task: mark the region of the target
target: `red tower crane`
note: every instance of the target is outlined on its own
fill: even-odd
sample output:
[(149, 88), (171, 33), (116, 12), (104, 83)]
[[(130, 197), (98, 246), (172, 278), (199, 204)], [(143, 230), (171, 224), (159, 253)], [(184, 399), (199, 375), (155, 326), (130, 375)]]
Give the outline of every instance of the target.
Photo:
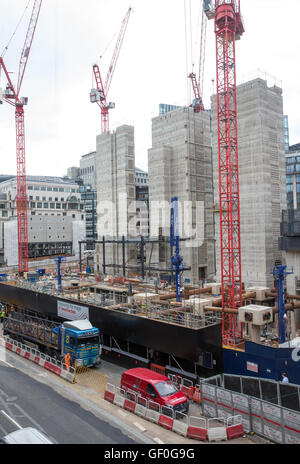
[(97, 103), (101, 110), (101, 133), (109, 132), (109, 110), (115, 108), (115, 104), (112, 102), (107, 103), (107, 98), (110, 86), (124, 38), (132, 8), (129, 8), (122, 22), (121, 27), (111, 63), (109, 67), (104, 86), (99, 68), (97, 64), (93, 64), (93, 72), (96, 84), (96, 88), (92, 89), (90, 93), (90, 101), (93, 103)]
[[(214, 19), (216, 40), (217, 88), (217, 108), (218, 142), (220, 223), (221, 274), (222, 284), (222, 308), (239, 308), (242, 304), (241, 255), (240, 232), (239, 168), (238, 157), (237, 106), (236, 89), (236, 68), (235, 43), (245, 31), (240, 11), (240, 0), (204, 0), (204, 8), (208, 19)], [(237, 316), (223, 312), (223, 342), (233, 345), (242, 335)]]
[(25, 135), (24, 112), (24, 107), (28, 102), (28, 98), (20, 97), (20, 92), (23, 79), (31, 48), (32, 43), (40, 11), (42, 0), (35, 0), (20, 60), (17, 87), (14, 87), (2, 57), (0, 57), (0, 71), (3, 70), (7, 80), (6, 88), (3, 94), (3, 100), (15, 107), (16, 137), (17, 178), (17, 212), (18, 234), (18, 269), (20, 274), (28, 271), (28, 232), (27, 209), (26, 174), (25, 151)]
[(204, 76), (205, 54), (206, 40), (207, 20), (203, 6), (203, 0), (201, 0), (200, 6), (202, 10), (201, 34), (200, 45), (199, 73), (198, 77), (194, 72), (190, 73), (188, 77), (191, 79), (193, 90), (194, 96), (194, 100), (192, 106), (194, 107), (194, 111), (197, 113), (204, 110), (203, 97), (203, 82)]

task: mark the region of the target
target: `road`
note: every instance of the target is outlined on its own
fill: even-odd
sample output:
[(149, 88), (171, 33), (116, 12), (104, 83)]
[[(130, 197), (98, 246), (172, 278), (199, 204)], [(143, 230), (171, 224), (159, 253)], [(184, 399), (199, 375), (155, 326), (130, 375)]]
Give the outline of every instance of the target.
[[(0, 410), (6, 411), (6, 415), (0, 412), (0, 425), (16, 429), (15, 422), (21, 426), (34, 426), (51, 437), (53, 441), (63, 444), (92, 444), (96, 443), (111, 444), (171, 444), (176, 445), (183, 444), (193, 446), (201, 444), (174, 433), (142, 418), (121, 409), (104, 400), (102, 396), (90, 385), (79, 383), (72, 384), (63, 380), (52, 373), (4, 348), (0, 344)], [(99, 381), (98, 376), (105, 373), (108, 381), (118, 386), (124, 368), (102, 361), (101, 366), (94, 370), (97, 377), (93, 380)], [(262, 442), (258, 437), (247, 437), (221, 443), (234, 444), (250, 444)], [(190, 404), (191, 414), (199, 418), (201, 408), (195, 404)], [(14, 423), (6, 418), (10, 413)], [(0, 438), (4, 431), (0, 428)]]
[(13, 366), (20, 367), (21, 359), (6, 353), (3, 360), (3, 347), (0, 356), (0, 436), (24, 427), (35, 427), (47, 435), (54, 443), (65, 444), (135, 444), (141, 442), (136, 435), (122, 429), (122, 423), (119, 428), (99, 417), (93, 412), (82, 407), (78, 402), (67, 398), (56, 391), (50, 386), (37, 380), (39, 376), (44, 379), (45, 374), (36, 371), (36, 379)]

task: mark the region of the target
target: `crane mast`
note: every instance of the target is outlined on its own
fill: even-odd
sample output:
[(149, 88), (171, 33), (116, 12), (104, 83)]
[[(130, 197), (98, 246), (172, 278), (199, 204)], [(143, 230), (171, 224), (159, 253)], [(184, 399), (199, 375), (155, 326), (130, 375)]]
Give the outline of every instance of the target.
[[(240, 12), (240, 0), (235, 0), (204, 0), (204, 9), (208, 19), (214, 19), (216, 40), (217, 99), (218, 154), (219, 176), (220, 231), (221, 271), (222, 293), (222, 308), (239, 308), (242, 304), (241, 254), (240, 233), (240, 209), (239, 186), (238, 141), (237, 120), (236, 69), (235, 43), (244, 32), (244, 27)], [(223, 340), (225, 344), (234, 345), (238, 339), (242, 338), (242, 332), (236, 315), (223, 312)]]
[(24, 105), (28, 103), (28, 98), (20, 98), (20, 92), (26, 67), (28, 60), (35, 31), (42, 3), (42, 0), (35, 0), (20, 60), (19, 65), (18, 83), (15, 89), (12, 83), (8, 72), (2, 57), (0, 57), (0, 70), (3, 70), (7, 80), (7, 85), (3, 96), (3, 100), (15, 107), (16, 141), (17, 177), (17, 216), (18, 238), (18, 270), (20, 274), (28, 271), (28, 231), (27, 208), (26, 173), (25, 136)]
[(112, 59), (110, 64), (104, 86), (102, 79), (99, 67), (96, 63), (93, 66), (93, 73), (95, 80), (96, 84), (96, 88), (91, 90), (90, 95), (90, 99), (91, 103), (97, 103), (101, 110), (101, 133), (109, 132), (109, 110), (115, 108), (115, 104), (112, 102), (107, 103), (107, 98), (113, 76), (124, 38), (132, 8), (129, 8), (122, 22), (116, 45), (114, 51)]

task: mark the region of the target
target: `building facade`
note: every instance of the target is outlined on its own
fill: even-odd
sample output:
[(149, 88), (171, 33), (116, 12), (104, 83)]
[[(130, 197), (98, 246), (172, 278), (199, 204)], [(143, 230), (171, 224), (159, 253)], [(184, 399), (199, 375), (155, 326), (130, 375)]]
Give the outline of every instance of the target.
[[(286, 191), (283, 106), (282, 91), (278, 86), (268, 87), (266, 81), (259, 78), (237, 86), (238, 131), (240, 206), (241, 254), (242, 270), (242, 279), (246, 286), (260, 286), (273, 287), (273, 279), (271, 272), (276, 260), (284, 261), (284, 255), (277, 245), (280, 232), (281, 211), (286, 209)], [(217, 280), (220, 280), (220, 221), (218, 212), (219, 198), (218, 152), (216, 102), (216, 96), (212, 96), (212, 103), (214, 177), (214, 188), (216, 208), (215, 220), (216, 238)]]
[[(56, 254), (63, 254), (76, 255), (78, 251), (78, 241), (85, 239), (84, 225), (85, 221), (85, 211), (77, 183), (67, 178), (44, 176), (27, 176), (27, 203), (28, 225), (28, 242), (29, 258), (52, 256)], [(13, 177), (0, 183), (0, 207), (1, 211), (0, 222), (0, 228), (2, 235), (2, 261), (10, 265), (16, 265), (18, 253), (17, 232), (17, 178)]]
[(96, 176), (96, 151), (94, 151), (89, 153), (82, 156), (80, 160), (79, 176), (82, 180), (84, 185), (88, 185), (91, 186), (92, 190), (96, 191), (96, 183), (97, 185)]
[(296, 209), (300, 209), (300, 144), (289, 147), (289, 151), (286, 155), (286, 179), (287, 201), (287, 208), (291, 210)]
[[(210, 126), (210, 116), (208, 112), (195, 113), (192, 107), (183, 107), (167, 113), (152, 119), (152, 147), (148, 152), (149, 186), (150, 220), (150, 231), (152, 236), (170, 237), (170, 209), (172, 196), (178, 198), (179, 206), (180, 238), (190, 239), (181, 243), (181, 252), (186, 266), (191, 267), (191, 271), (185, 271), (183, 278), (196, 283), (203, 279), (213, 279), (215, 272), (214, 241), (214, 231), (212, 207), (213, 203), (212, 160)], [(152, 263), (166, 269), (170, 268), (170, 246), (167, 244), (158, 246), (153, 254)]]
[[(105, 133), (97, 136), (96, 164), (97, 194), (98, 208), (98, 225), (97, 230), (99, 241), (104, 237), (107, 240), (111, 239), (122, 240), (123, 236), (127, 239), (136, 237), (137, 232), (136, 227), (136, 212), (135, 159), (134, 129), (132, 126), (124, 125), (119, 127), (111, 133)], [(107, 244), (105, 254), (106, 272), (112, 274), (117, 274), (121, 272), (123, 259), (122, 250), (122, 245), (115, 243)], [(128, 245), (125, 250), (126, 254), (125, 259), (127, 268), (127, 272), (136, 268), (137, 258), (137, 250), (135, 245)], [(96, 269), (102, 273), (104, 259), (102, 245), (96, 246)]]

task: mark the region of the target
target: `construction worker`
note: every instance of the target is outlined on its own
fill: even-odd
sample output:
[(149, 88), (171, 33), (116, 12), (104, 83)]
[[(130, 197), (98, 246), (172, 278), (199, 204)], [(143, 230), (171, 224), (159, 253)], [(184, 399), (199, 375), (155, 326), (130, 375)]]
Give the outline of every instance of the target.
[(289, 380), (285, 372), (283, 372), (282, 375), (282, 382), (285, 383), (289, 383)]
[(66, 368), (69, 372), (70, 366), (70, 358), (71, 360), (70, 355), (70, 353), (67, 353), (65, 356), (65, 362)]
[(3, 323), (3, 320), (6, 315), (6, 312), (4, 307), (2, 305), (1, 309), (0, 320), (1, 318), (1, 323)]

